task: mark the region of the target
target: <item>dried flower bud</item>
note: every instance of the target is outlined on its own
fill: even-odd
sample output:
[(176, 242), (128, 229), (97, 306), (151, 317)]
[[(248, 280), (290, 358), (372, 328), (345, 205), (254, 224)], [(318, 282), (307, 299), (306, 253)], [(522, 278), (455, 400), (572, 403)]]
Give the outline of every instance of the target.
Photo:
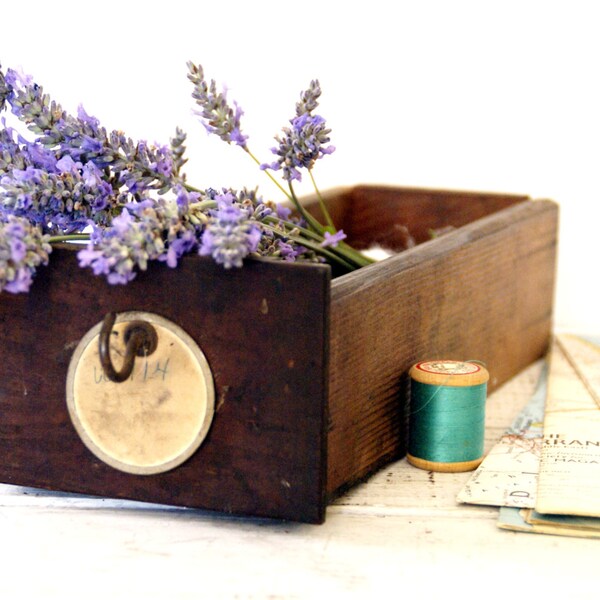
[(26, 219), (9, 215), (0, 220), (0, 291), (15, 293), (25, 292), (29, 291), (35, 271), (40, 265), (48, 263), (51, 247), (48, 241), (48, 236), (42, 234), (41, 229), (33, 225)]
[(188, 61), (188, 79), (192, 82), (194, 89), (192, 96), (201, 110), (197, 113), (203, 120), (203, 124), (209, 133), (216, 135), (228, 144), (232, 142), (245, 149), (248, 137), (241, 133), (240, 119), (243, 113), (242, 109), (234, 102), (232, 107), (227, 103), (226, 92), (217, 92), (215, 80), (211, 80), (210, 85), (206, 82), (202, 66)]

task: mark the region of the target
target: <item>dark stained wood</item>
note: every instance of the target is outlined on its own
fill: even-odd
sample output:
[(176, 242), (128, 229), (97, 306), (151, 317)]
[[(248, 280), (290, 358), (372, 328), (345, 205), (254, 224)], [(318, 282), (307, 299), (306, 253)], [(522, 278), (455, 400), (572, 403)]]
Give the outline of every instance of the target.
[[(421, 245), (380, 263), (331, 280), (329, 267), (260, 260), (248, 261), (243, 269), (226, 271), (203, 257), (187, 257), (175, 271), (157, 263), (128, 286), (112, 286), (78, 267), (73, 249), (55, 250), (50, 266), (40, 271), (29, 296), (0, 295), (0, 481), (31, 486), (316, 523), (324, 520), (326, 500), (405, 451), (407, 410), (403, 390), (407, 369), (416, 361), (439, 357), (483, 360), (491, 373), (491, 390), (544, 353), (550, 337), (556, 249), (557, 207), (551, 202), (510, 195), (361, 186), (325, 194), (335, 220), (358, 247), (374, 240), (393, 247), (400, 242), (396, 225), (407, 225)], [(97, 460), (81, 442), (70, 421), (65, 402), (66, 374), (70, 358), (80, 338), (109, 311), (137, 310), (154, 312), (175, 322), (193, 337), (208, 358), (216, 384), (217, 412), (207, 439), (191, 459), (169, 473), (147, 476), (124, 474)], [(450, 225), (457, 229), (437, 239), (429, 239), (429, 230)]]
[[(224, 270), (209, 259), (189, 256), (175, 271), (158, 263), (127, 286), (111, 286), (78, 267), (73, 249), (60, 249), (53, 252), (51, 265), (39, 273), (30, 295), (0, 294), (0, 480), (8, 483), (217, 510), (233, 513), (317, 522), (323, 521), (325, 508), (324, 484), (326, 459), (325, 413), (327, 395), (327, 329), (330, 268), (317, 265), (286, 265), (279, 262), (251, 261), (241, 269)], [(192, 336), (206, 355), (216, 383), (216, 413), (207, 439), (191, 459), (173, 471), (153, 476), (130, 475), (111, 468), (94, 457), (82, 444), (70, 421), (65, 400), (65, 380), (70, 357), (81, 337), (109, 311), (141, 310), (156, 313), (176, 323)]]

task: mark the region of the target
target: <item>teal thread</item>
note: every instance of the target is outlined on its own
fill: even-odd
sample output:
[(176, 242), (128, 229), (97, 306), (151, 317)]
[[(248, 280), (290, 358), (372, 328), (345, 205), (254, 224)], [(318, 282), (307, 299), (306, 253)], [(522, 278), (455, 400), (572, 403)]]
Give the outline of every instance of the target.
[(485, 408), (487, 383), (471, 386), (440, 386), (425, 384), (411, 380), (411, 401), (409, 443), (408, 453), (412, 456), (433, 462), (447, 463), (471, 461), (482, 457), (484, 448)]

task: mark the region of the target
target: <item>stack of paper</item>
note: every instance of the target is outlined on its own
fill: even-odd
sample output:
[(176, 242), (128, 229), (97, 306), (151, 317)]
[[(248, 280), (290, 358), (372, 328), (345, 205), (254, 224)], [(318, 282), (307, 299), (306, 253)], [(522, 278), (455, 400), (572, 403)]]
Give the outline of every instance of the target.
[(567, 335), (557, 335), (548, 360), (549, 369), (543, 372), (531, 401), (499, 443), (492, 450), (458, 496), (460, 502), (501, 506), (499, 527), (513, 530), (575, 536), (600, 537), (600, 432), (600, 341)]

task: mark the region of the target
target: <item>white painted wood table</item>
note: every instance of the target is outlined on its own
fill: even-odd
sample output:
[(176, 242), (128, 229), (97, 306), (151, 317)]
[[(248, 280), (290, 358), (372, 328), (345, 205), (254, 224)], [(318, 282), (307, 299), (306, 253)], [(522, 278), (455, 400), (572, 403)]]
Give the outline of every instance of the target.
[[(384, 469), (339, 499), (328, 511), (326, 524), (314, 526), (215, 516), (205, 512), (59, 494), (0, 484), (0, 598), (79, 599), (100, 598), (164, 599), (187, 598), (403, 598), (522, 598), (531, 594), (556, 598), (600, 598), (600, 541), (502, 531), (496, 527), (498, 509), (457, 504), (454, 498), (471, 474), (435, 474), (413, 468), (404, 459)], [(534, 364), (488, 399), (486, 442), (488, 450), (529, 399), (542, 363)]]

